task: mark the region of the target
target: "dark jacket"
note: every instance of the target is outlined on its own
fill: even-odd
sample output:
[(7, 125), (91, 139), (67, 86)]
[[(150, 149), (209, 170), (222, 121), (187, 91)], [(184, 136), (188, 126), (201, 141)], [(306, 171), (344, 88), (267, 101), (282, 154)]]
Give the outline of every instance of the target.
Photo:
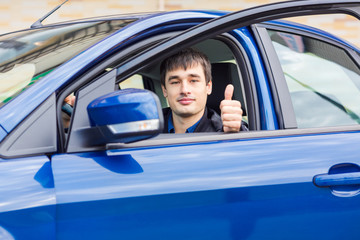
[[(204, 114), (195, 129), (194, 132), (223, 132), (223, 127), (221, 118), (215, 111), (211, 109), (206, 107), (205, 110)], [(168, 120), (170, 116), (171, 112), (171, 108), (165, 108), (163, 109), (164, 121), (164, 133), (168, 133)], [(247, 125), (246, 123), (242, 121), (242, 123), (240, 131), (248, 131)]]

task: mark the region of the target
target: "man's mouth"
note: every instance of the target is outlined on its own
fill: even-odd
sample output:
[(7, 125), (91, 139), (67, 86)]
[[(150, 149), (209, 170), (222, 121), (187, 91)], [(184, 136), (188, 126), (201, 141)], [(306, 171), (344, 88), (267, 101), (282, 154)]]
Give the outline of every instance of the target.
[(183, 105), (188, 105), (192, 103), (193, 101), (194, 103), (194, 98), (183, 97), (183, 98), (178, 99), (178, 102)]

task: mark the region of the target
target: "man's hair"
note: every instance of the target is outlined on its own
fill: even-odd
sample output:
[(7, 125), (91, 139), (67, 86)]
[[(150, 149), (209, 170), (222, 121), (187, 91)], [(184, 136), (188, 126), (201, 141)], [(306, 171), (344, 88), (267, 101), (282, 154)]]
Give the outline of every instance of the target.
[(185, 70), (194, 66), (197, 66), (197, 63), (201, 65), (204, 71), (205, 79), (207, 84), (212, 80), (211, 71), (211, 64), (207, 56), (203, 53), (194, 49), (190, 48), (186, 48), (167, 58), (162, 62), (160, 67), (161, 79), (161, 83), (165, 88), (165, 82), (166, 72), (174, 70), (181, 68)]

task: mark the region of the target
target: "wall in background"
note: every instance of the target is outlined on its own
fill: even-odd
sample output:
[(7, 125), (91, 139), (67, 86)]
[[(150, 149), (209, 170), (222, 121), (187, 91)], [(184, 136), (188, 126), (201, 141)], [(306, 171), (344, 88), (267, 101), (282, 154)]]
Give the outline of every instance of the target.
[[(187, 0), (69, 0), (56, 12), (43, 22), (45, 24), (75, 19), (107, 15), (138, 12), (161, 11), (167, 11), (183, 9), (213, 9), (234, 11), (259, 5), (264, 4), (279, 2), (279, 0)], [(62, 0), (0, 0), (0, 34), (30, 27), (35, 21), (44, 15), (62, 2)], [(322, 17), (315, 19), (297, 19), (297, 21), (315, 26), (331, 32), (344, 38), (360, 46), (360, 23), (349, 17), (339, 15), (335, 17)]]

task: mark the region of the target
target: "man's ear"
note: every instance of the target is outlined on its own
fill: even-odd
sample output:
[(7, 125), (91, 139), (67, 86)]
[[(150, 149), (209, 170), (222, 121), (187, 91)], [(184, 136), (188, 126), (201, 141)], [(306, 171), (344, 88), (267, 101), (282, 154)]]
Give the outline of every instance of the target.
[(167, 96), (167, 91), (164, 85), (161, 85), (162, 91), (165, 98), (167, 98), (168, 94)]
[(210, 95), (212, 92), (212, 81), (209, 81), (209, 82), (206, 87), (207, 87), (207, 95)]

